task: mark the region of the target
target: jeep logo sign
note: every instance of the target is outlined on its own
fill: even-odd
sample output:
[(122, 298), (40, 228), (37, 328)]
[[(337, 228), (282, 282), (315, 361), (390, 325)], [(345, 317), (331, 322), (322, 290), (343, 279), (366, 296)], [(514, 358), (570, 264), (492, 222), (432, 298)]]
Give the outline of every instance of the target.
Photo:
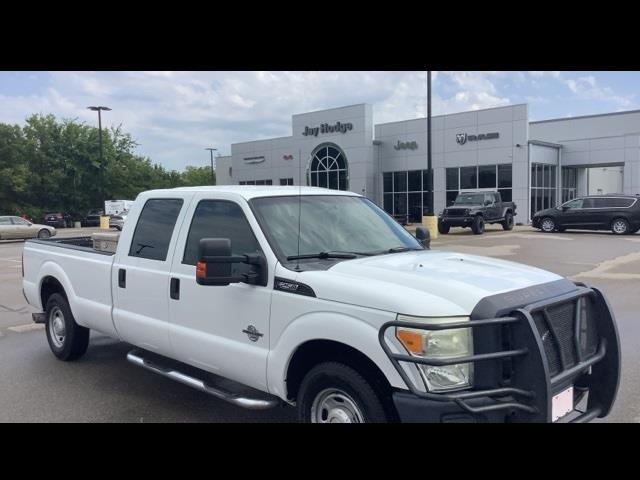
[(398, 141), (396, 145), (394, 145), (394, 149), (397, 150), (403, 150), (407, 149), (412, 150), (416, 150), (418, 147), (417, 141), (403, 142)]
[(469, 135), (466, 133), (460, 133), (456, 134), (456, 142), (461, 145), (463, 145), (467, 142), (492, 139), (496, 139), (500, 137), (498, 132), (491, 133), (474, 135)]
[(332, 133), (341, 133), (343, 134), (353, 129), (353, 123), (345, 123), (337, 122), (336, 124), (332, 125), (326, 123), (322, 124), (318, 127), (309, 127), (305, 126), (305, 129), (302, 135), (307, 136), (313, 136), (317, 137), (319, 133), (323, 134)]

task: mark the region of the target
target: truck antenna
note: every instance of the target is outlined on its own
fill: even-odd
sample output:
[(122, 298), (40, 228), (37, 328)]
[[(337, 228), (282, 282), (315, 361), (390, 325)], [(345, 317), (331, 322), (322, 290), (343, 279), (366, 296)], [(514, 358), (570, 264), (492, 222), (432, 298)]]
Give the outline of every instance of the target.
[(299, 200), (298, 223), (298, 228), (297, 251), (297, 257), (296, 271), (300, 271), (299, 259), (300, 253), (300, 246), (301, 224), (301, 148), (299, 151)]

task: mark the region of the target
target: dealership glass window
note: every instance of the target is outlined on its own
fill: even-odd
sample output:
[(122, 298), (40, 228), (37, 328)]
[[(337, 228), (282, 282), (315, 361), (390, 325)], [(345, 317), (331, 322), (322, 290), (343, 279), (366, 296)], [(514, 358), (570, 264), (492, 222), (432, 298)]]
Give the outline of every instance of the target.
[(428, 181), (428, 170), (414, 170), (412, 171), (388, 172), (383, 173), (383, 207), (389, 214), (406, 219), (411, 222), (421, 222), (423, 213), (428, 209), (428, 193), (427, 189)]
[(530, 195), (531, 207), (531, 217), (538, 211), (554, 207), (557, 205), (556, 192), (556, 166), (552, 165), (537, 163), (531, 163), (531, 191)]
[(478, 183), (477, 166), (471, 167), (460, 167), (460, 189), (478, 189)]
[(281, 178), (280, 181), (280, 185), (283, 186), (290, 186), (294, 185), (293, 180), (293, 178)]
[(446, 168), (446, 190), (449, 191), (454, 191), (452, 190), (459, 191), (459, 168)]
[(562, 203), (570, 200), (576, 197), (577, 193), (577, 169), (572, 167), (562, 167), (562, 175), (561, 179), (562, 183)]
[(245, 181), (241, 181), (240, 180), (239, 185), (272, 185), (272, 181), (271, 179), (268, 179), (264, 180), (259, 180)]
[(496, 165), (484, 165), (478, 167), (479, 188), (496, 188), (497, 184)]
[(316, 149), (312, 155), (312, 159), (309, 171), (310, 177), (310, 185), (315, 186), (340, 190), (348, 190), (347, 167), (346, 159), (343, 152), (336, 145), (322, 145)]
[(499, 192), (504, 201), (512, 201), (512, 164), (505, 164), (495, 165), (490, 165), (446, 168), (446, 206), (452, 205), (461, 190), (491, 189)]

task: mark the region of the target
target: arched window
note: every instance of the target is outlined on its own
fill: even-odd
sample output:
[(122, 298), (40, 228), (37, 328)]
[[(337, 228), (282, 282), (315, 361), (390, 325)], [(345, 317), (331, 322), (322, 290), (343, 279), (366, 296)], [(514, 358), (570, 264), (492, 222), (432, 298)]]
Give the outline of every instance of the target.
[(348, 170), (346, 158), (341, 149), (335, 145), (331, 144), (326, 144), (317, 148), (312, 155), (309, 173), (310, 173), (310, 185), (320, 187), (341, 190), (348, 190)]

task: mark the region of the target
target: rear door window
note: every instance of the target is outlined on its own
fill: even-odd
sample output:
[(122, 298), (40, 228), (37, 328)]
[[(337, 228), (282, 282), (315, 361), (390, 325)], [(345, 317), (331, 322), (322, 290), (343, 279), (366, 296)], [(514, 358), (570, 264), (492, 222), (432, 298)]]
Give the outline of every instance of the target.
[(139, 218), (130, 247), (129, 256), (161, 261), (165, 261), (177, 219), (183, 203), (183, 199), (150, 199), (145, 204)]
[(612, 198), (608, 199), (609, 201), (609, 206), (613, 208), (627, 208), (629, 207), (633, 204), (635, 199), (629, 198), (619, 197), (621, 198)]
[(608, 206), (607, 203), (607, 199), (603, 198), (584, 198), (583, 208), (605, 208)]

